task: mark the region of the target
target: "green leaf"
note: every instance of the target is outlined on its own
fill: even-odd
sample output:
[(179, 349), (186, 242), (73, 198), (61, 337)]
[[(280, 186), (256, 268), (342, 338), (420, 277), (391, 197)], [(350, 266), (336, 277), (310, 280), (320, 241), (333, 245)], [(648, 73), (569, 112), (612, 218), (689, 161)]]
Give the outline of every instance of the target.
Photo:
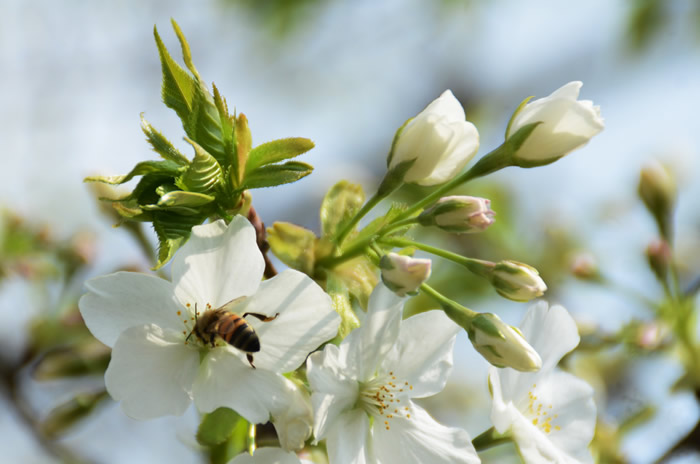
[(362, 308), (366, 309), (370, 295), (378, 283), (378, 273), (376, 268), (369, 260), (366, 256), (359, 256), (359, 257), (349, 260), (335, 267), (333, 271), (336, 275), (345, 285), (352, 296), (356, 298)]
[(341, 316), (341, 323), (339, 327), (338, 335), (342, 341), (351, 331), (360, 326), (360, 323), (353, 309), (348, 289), (343, 280), (332, 272), (329, 272), (327, 278), (326, 291), (330, 296), (334, 310)]
[(175, 177), (184, 171), (183, 167), (174, 161), (165, 160), (161, 161), (149, 161), (139, 162), (127, 175), (107, 176), (93, 176), (84, 178), (86, 182), (100, 182), (115, 185), (124, 183), (130, 180), (136, 176), (142, 176), (148, 174), (158, 174)]
[(344, 223), (352, 218), (360, 209), (364, 203), (365, 199), (365, 195), (360, 184), (353, 184), (347, 181), (343, 180), (334, 185), (326, 194), (321, 205), (320, 214), (322, 233), (322, 237), (334, 237)]
[(311, 140), (304, 138), (286, 138), (265, 143), (256, 147), (250, 151), (246, 167), (246, 172), (250, 172), (261, 166), (275, 163), (298, 156), (314, 148), (314, 144)]
[(171, 22), (172, 26), (181, 45), (183, 59), (185, 63), (188, 68), (197, 79), (197, 80), (201, 81), (199, 74), (194, 65), (192, 61), (189, 45), (186, 39), (179, 26), (175, 20), (171, 18)]
[(159, 35), (155, 26), (154, 29), (154, 34), (160, 57), (163, 77), (162, 88), (162, 97), (165, 104), (176, 112), (182, 121), (187, 121), (192, 108), (195, 92), (198, 87), (198, 83), (178, 64), (174, 61), (168, 52)]
[(267, 228), (268, 235), (267, 240), (274, 254), (285, 264), (312, 277), (315, 263), (315, 249), (316, 237), (313, 232), (300, 226), (291, 223), (281, 222), (275, 222), (272, 227)]
[(186, 242), (190, 235), (192, 226), (201, 224), (206, 217), (204, 216), (185, 216), (169, 212), (155, 212), (153, 220), (153, 225), (159, 241), (158, 260), (153, 270), (157, 270), (166, 264), (174, 255), (177, 250)]
[(216, 106), (213, 98), (206, 87), (200, 82), (194, 95), (192, 110), (187, 121), (183, 120), (183, 126), (188, 136), (199, 144), (215, 158), (218, 162), (222, 164), (226, 163), (226, 156), (224, 151), (222, 131), (219, 112)]
[[(350, 247), (354, 242), (366, 239), (388, 224), (392, 222), (406, 210), (407, 206), (401, 203), (393, 203), (386, 214), (377, 218), (360, 231), (356, 238), (351, 242), (346, 244), (344, 248)], [(387, 235), (388, 237), (401, 236), (409, 229), (403, 228), (395, 231)]]
[(162, 196), (158, 202), (158, 206), (186, 206), (195, 207), (207, 204), (215, 200), (215, 197), (195, 192), (177, 191), (170, 191)]
[(294, 182), (308, 175), (313, 171), (313, 167), (305, 163), (291, 161), (280, 165), (271, 165), (259, 167), (246, 176), (244, 182), (245, 188), (249, 189), (271, 187)]
[(142, 113), (141, 118), (141, 126), (142, 130), (146, 136), (154, 151), (158, 153), (162, 158), (175, 162), (180, 165), (185, 166), (189, 164), (189, 159), (179, 152), (172, 144), (172, 143), (159, 132), (151, 126), (149, 122), (144, 119)]
[(236, 153), (236, 140), (234, 128), (234, 119), (230, 116), (226, 100), (219, 92), (216, 86), (212, 84), (214, 95), (214, 102), (218, 112), (220, 121), (223, 147), (226, 158), (222, 165), (226, 166), (230, 166), (233, 170), (236, 179), (238, 179), (238, 161)]
[(176, 184), (184, 190), (205, 193), (212, 192), (216, 186), (222, 182), (223, 178), (223, 174), (220, 166), (216, 159), (212, 156), (202, 147), (194, 141), (186, 138), (186, 141), (192, 145), (195, 150), (195, 156), (187, 171), (181, 177), (177, 179)]
[[(247, 422), (233, 410), (225, 407), (221, 407), (210, 413), (205, 414), (198, 428), (196, 437), (198, 442), (204, 446), (213, 446), (218, 445), (228, 440), (242, 421), (245, 432), (247, 428)], [(245, 443), (245, 434), (243, 442)]]

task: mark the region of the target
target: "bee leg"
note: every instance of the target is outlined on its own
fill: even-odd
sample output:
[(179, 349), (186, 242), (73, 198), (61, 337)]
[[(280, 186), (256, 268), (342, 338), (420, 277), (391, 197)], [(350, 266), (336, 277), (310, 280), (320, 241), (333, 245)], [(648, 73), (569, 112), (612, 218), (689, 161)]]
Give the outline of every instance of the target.
[(254, 364), (253, 363), (253, 355), (247, 352), (246, 357), (252, 368), (256, 368)]
[(245, 318), (250, 315), (255, 317), (264, 322), (269, 322), (275, 319), (279, 316), (279, 313), (277, 313), (272, 317), (266, 316), (262, 314), (256, 313), (244, 313), (241, 317)]

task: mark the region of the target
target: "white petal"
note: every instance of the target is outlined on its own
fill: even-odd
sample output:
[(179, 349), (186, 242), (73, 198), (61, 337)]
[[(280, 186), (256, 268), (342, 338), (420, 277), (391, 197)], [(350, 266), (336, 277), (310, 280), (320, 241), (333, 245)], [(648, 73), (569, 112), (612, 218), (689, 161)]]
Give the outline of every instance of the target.
[(465, 118), (465, 112), (460, 102), (456, 98), (449, 88), (443, 92), (440, 97), (429, 104), (423, 112), (426, 113), (431, 113), (443, 115), (451, 121), (463, 121)]
[(301, 462), (297, 456), (293, 453), (287, 452), (279, 448), (269, 447), (264, 448), (257, 448), (255, 451), (253, 456), (247, 453), (240, 454), (233, 459), (230, 464), (300, 464)]
[(387, 354), (393, 347), (398, 339), (401, 321), (404, 300), (396, 295), (381, 283), (376, 286), (369, 299), (367, 315), (362, 326), (349, 334), (340, 345), (347, 345), (348, 357), (347, 363), (353, 365), (357, 373), (357, 380), (363, 381), (371, 378)]
[(573, 350), (578, 344), (580, 340), (576, 323), (563, 306), (556, 305), (549, 307), (546, 302), (540, 301), (529, 308), (520, 325), (521, 330), (525, 338), (538, 353), (542, 359), (541, 373), (545, 373), (555, 367), (564, 355)]
[(288, 451), (298, 450), (303, 448), (307, 439), (311, 436), (314, 424), (311, 400), (305, 388), (301, 387), (290, 381), (288, 382), (292, 388), (292, 395), (282, 409), (278, 411), (272, 410), (272, 421), (278, 437), (281, 447)]
[(409, 463), (454, 464), (460, 463), (469, 464), (479, 463), (480, 460), (472, 444), (468, 433), (462, 429), (447, 427), (436, 422), (425, 410), (414, 404), (411, 408), (411, 418), (396, 417), (390, 420), (390, 426), (388, 430), (377, 422), (373, 428), (373, 448), (378, 460), (381, 464), (405, 464)]
[(310, 352), (316, 349), (319, 345), (335, 336), (340, 322), (340, 316), (333, 310), (330, 297), (312, 280), (306, 275), (294, 270), (286, 270), (272, 279), (262, 282), (256, 294), (249, 298), (235, 310), (240, 313), (249, 312), (273, 316), (278, 313), (278, 317), (268, 322), (263, 322), (253, 316), (246, 317), (249, 324), (254, 327), (260, 339), (261, 351), (254, 354), (256, 367), (282, 373), (293, 371), (303, 363)]
[(519, 372), (509, 368), (501, 369), (490, 367), (488, 379), (489, 383), (489, 388), (492, 398), (491, 421), (498, 432), (503, 433), (510, 429), (513, 423), (521, 414), (513, 404), (510, 392), (503, 393), (502, 377), (504, 372), (512, 371), (516, 376)]
[(210, 412), (222, 406), (231, 408), (251, 423), (266, 423), (273, 412), (280, 411), (293, 395), (293, 388), (290, 381), (278, 374), (262, 369), (254, 369), (246, 361), (241, 359), (235, 348), (227, 346), (222, 346), (211, 350), (204, 360), (193, 386), (193, 393), (195, 404), (201, 412)]
[(316, 441), (325, 438), (328, 430), (340, 416), (344, 412), (351, 409), (357, 401), (358, 395), (358, 383), (345, 375), (344, 364), (338, 362), (340, 351), (335, 345), (329, 345), (321, 352), (314, 353), (307, 359), (307, 377), (313, 393), (311, 398), (314, 411), (314, 434)]
[(454, 130), (454, 134), (443, 156), (432, 171), (430, 175), (417, 182), (419, 185), (428, 186), (439, 184), (451, 179), (461, 171), (465, 167), (478, 151), (480, 143), (478, 129), (470, 122), (462, 120), (451, 124)]
[(561, 87), (550, 94), (549, 98), (562, 98), (572, 100), (576, 100), (578, 97), (583, 84), (581, 81), (571, 81)]
[(173, 282), (183, 302), (188, 298), (193, 298), (200, 304), (208, 303), (215, 307), (219, 307), (237, 297), (252, 295), (258, 288), (265, 266), (263, 257), (257, 246), (255, 229), (243, 216), (236, 216), (227, 227), (222, 220), (192, 228), (191, 237), (175, 256), (172, 263)]
[(176, 297), (173, 286), (170, 282), (152, 275), (132, 272), (118, 272), (112, 274), (91, 279), (85, 283), (88, 291), (79, 301), (80, 312), (88, 328), (97, 339), (109, 346), (113, 346), (121, 332), (130, 327), (153, 323), (163, 328), (182, 331), (185, 327), (177, 312), (186, 310)]
[(456, 335), (462, 329), (445, 315), (443, 311), (435, 310), (426, 312), (410, 317), (402, 322), (396, 352), (386, 361), (397, 364), (390, 366), (386, 362), (382, 370), (394, 372), (397, 378), (410, 383), (413, 387), (410, 397), (423, 397), (435, 394), (442, 390), (452, 369), (453, 351)]
[(344, 464), (348, 463), (357, 464), (378, 464), (375, 460), (371, 459), (368, 447), (369, 431), (369, 417), (361, 410), (356, 409), (345, 413), (339, 417), (337, 422), (329, 431), (326, 442), (328, 458), (330, 464)]
[(191, 390), (199, 365), (199, 352), (184, 344), (181, 334), (171, 331), (165, 331), (157, 326), (151, 324), (129, 328), (122, 333), (114, 345), (111, 360), (105, 375), (106, 389), (116, 401), (121, 401), (125, 413), (134, 419), (148, 419), (168, 415), (182, 415), (191, 402)]

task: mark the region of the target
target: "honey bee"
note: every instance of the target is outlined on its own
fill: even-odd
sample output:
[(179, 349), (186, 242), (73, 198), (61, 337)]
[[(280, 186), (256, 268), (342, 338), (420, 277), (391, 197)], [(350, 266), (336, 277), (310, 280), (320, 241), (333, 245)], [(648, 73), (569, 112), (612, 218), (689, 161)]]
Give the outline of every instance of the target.
[(253, 361), (253, 353), (260, 352), (260, 340), (253, 327), (244, 319), (248, 316), (253, 316), (264, 322), (272, 321), (278, 317), (279, 313), (272, 317), (257, 313), (247, 312), (241, 316), (228, 310), (245, 297), (239, 297), (218, 308), (206, 310), (200, 317), (195, 304), (195, 326), (188, 336), (186, 341), (194, 334), (205, 343), (209, 343), (214, 348), (218, 336), (229, 344), (246, 353), (246, 357), (251, 366), (255, 368)]

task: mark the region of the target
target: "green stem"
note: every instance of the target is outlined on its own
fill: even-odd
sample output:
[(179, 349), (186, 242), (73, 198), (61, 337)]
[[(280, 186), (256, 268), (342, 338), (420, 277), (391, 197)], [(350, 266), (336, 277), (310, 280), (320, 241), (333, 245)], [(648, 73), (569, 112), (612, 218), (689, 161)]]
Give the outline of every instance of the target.
[(448, 298), (424, 282), (420, 287), (422, 292), (428, 295), (438, 302), (447, 316), (460, 326), (466, 329), (466, 328), (471, 326), (471, 322), (479, 313), (467, 308)]
[(388, 195), (385, 194), (381, 196), (378, 191), (374, 196), (369, 199), (363, 206), (343, 228), (336, 237), (334, 241), (339, 246), (347, 236), (354, 228), (360, 220), (384, 198)]
[(364, 254), (367, 248), (376, 239), (375, 235), (354, 243), (350, 246), (345, 252), (338, 256), (330, 256), (318, 261), (317, 266), (329, 269), (336, 267), (344, 262), (363, 254)]
[(447, 259), (463, 266), (473, 273), (482, 277), (487, 277), (484, 271), (494, 266), (492, 262), (465, 257), (449, 251), (431, 246), (423, 243), (413, 241), (408, 239), (398, 238), (388, 238), (380, 240), (384, 243), (399, 247), (414, 247), (443, 258)]
[(496, 431), (494, 427), (490, 428), (472, 440), (472, 443), (476, 451), (482, 451), (487, 449), (501, 444), (508, 443), (512, 441), (509, 435), (504, 435), (500, 434)]

